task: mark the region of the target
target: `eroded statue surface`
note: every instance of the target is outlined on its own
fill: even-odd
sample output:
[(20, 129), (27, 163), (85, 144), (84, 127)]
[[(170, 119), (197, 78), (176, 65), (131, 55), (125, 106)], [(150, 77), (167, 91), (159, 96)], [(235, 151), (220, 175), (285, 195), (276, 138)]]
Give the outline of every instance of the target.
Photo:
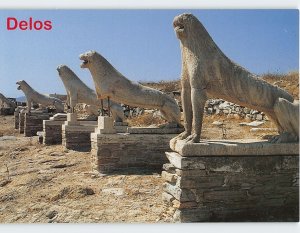
[(22, 80), (19, 81), (15, 83), (18, 85), (18, 90), (22, 90), (24, 93), (26, 97), (27, 101), (27, 110), (29, 114), (31, 111), (31, 106), (33, 102), (38, 104), (42, 107), (53, 106), (55, 107), (57, 112), (64, 112), (64, 107), (63, 103), (60, 99), (41, 94), (34, 90), (26, 81)]
[(184, 116), (184, 123), (185, 131), (176, 137), (179, 139), (184, 139), (188, 142), (199, 142), (200, 138), (203, 118), (204, 106), (208, 97), (217, 97), (249, 108), (258, 110), (263, 112), (276, 123), (280, 135), (276, 137), (271, 141), (276, 142), (298, 141), (299, 131), (299, 104), (293, 103), (294, 99), (288, 92), (276, 86), (270, 84), (233, 62), (220, 50), (206, 30), (196, 17), (191, 14), (183, 14), (174, 18), (173, 25), (176, 35), (180, 42), (182, 62), (181, 80), (182, 88), (182, 101)]
[(180, 109), (174, 98), (173, 98), (162, 92), (152, 88), (146, 87), (137, 83), (130, 81), (114, 68), (105, 58), (95, 51), (90, 51), (79, 56), (83, 62), (81, 65), (82, 68), (87, 68), (90, 70), (95, 85), (97, 96), (102, 99), (108, 97), (117, 102), (126, 104), (131, 106), (156, 109), (159, 109), (163, 117), (170, 123), (166, 126), (173, 127), (180, 126)]
[[(84, 103), (87, 104), (83, 107), (87, 110), (88, 114), (99, 115), (98, 112), (99, 107), (101, 107), (101, 101), (97, 97), (96, 92), (87, 86), (67, 65), (61, 65), (57, 67), (58, 73), (65, 87), (67, 94), (67, 102), (70, 107), (72, 112), (74, 112), (74, 109), (77, 103)], [(112, 113), (112, 116), (116, 122), (122, 122), (124, 119), (124, 114), (122, 106), (110, 100), (110, 109)], [(104, 107), (107, 108), (108, 106), (108, 101), (105, 99), (103, 102)]]
[(16, 108), (16, 104), (12, 101), (11, 101), (5, 97), (1, 92), (0, 94), (0, 107), (5, 107), (5, 105), (8, 107), (12, 108)]

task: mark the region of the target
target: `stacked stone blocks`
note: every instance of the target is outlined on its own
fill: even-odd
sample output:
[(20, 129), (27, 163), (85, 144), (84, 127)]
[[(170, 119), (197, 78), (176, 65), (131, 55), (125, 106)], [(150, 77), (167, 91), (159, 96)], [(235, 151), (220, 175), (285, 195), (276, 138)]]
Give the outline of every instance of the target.
[[(270, 149), (270, 143), (262, 142), (260, 148), (257, 143), (241, 144), (235, 142), (231, 142), (223, 145), (217, 143), (216, 147), (224, 147), (224, 150), (220, 149), (214, 149), (214, 142), (208, 145), (192, 144), (179, 148), (180, 146), (176, 148), (177, 152), (166, 152), (169, 163), (163, 165), (162, 177), (165, 181), (163, 188), (163, 198), (167, 207), (167, 211), (170, 215), (171, 221), (178, 222), (214, 222), (265, 221), (299, 221), (299, 167), (298, 144), (283, 144), (272, 145), (276, 148)], [(215, 154), (210, 154), (212, 150), (215, 150)], [(232, 155), (228, 154), (229, 151), (233, 152)]]
[(48, 120), (44, 120), (43, 123), (43, 143), (44, 145), (48, 145), (61, 144), (62, 142), (62, 126), (66, 120), (66, 114), (56, 114)]
[[(49, 113), (38, 113), (40, 112), (35, 113), (31, 112), (32, 113), (25, 113), (24, 116), (24, 136), (27, 137), (36, 136), (38, 131), (43, 131), (43, 121), (46, 120), (47, 120), (53, 115)], [(21, 116), (20, 118), (20, 123), (21, 121)]]

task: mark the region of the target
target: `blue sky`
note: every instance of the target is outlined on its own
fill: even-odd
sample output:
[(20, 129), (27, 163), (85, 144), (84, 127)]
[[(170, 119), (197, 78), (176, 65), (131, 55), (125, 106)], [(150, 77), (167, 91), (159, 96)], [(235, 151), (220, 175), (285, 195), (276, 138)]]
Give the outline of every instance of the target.
[[(92, 49), (98, 51), (112, 63), (114, 67), (131, 80), (138, 81), (149, 81), (174, 80), (180, 78), (181, 66), (181, 61), (179, 44), (172, 27), (173, 18), (177, 15), (186, 12), (192, 13), (198, 17), (221, 49), (229, 58), (256, 74), (270, 73), (285, 73), (298, 70), (299, 33), (298, 16), (298, 10), (183, 10), (41, 10), (0, 10), (0, 92), (9, 97), (20, 96), (24, 94), (17, 90), (15, 82), (23, 78), (38, 91), (44, 93), (65, 93), (63, 85), (57, 74), (56, 67), (60, 64), (66, 64), (86, 83), (94, 89), (92, 80), (88, 71), (80, 68), (79, 54)], [(6, 17), (14, 17), (20, 20), (25, 20), (31, 17), (37, 20), (51, 20), (54, 28), (50, 31), (6, 31)]]

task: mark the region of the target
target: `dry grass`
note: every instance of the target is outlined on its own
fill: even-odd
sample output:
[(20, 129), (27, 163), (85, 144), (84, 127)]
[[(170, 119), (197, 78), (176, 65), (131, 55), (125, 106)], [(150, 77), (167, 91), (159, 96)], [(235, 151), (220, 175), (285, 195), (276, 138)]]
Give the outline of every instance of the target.
[(290, 93), (295, 99), (299, 99), (299, 72), (291, 72), (285, 75), (279, 74), (265, 74), (263, 77), (264, 80), (272, 84), (284, 89)]
[[(242, 122), (251, 122), (251, 120), (244, 119), (240, 118), (236, 118), (231, 115), (225, 116), (227, 115), (204, 115), (203, 126), (201, 138), (204, 139), (223, 139), (223, 135), (222, 128), (218, 126), (211, 124), (216, 121), (224, 122), (226, 129), (227, 135), (226, 139), (263, 139), (268, 138), (272, 136), (277, 135), (277, 131), (265, 132), (249, 132), (252, 127), (248, 126), (240, 126), (239, 124)], [(157, 125), (166, 123), (166, 121), (159, 117), (153, 117), (152, 114), (146, 113), (145, 114), (135, 117), (128, 119), (129, 126), (143, 127), (147, 127), (151, 125)], [(258, 128), (276, 128), (275, 124), (271, 121), (266, 121), (263, 125)], [(181, 118), (181, 122), (183, 125), (183, 114)]]
[(1, 127), (0, 128), (0, 138), (1, 136), (16, 135), (18, 132), (11, 126), (14, 126), (14, 117), (12, 116), (0, 116)]
[(142, 83), (140, 84), (159, 90), (168, 93), (174, 91), (180, 91), (181, 89), (181, 87), (180, 80), (175, 80), (171, 81), (161, 81), (157, 83), (151, 82), (146, 83)]
[[(266, 81), (274, 85), (276, 85), (284, 89), (292, 95), (293, 95), (295, 99), (299, 99), (299, 73), (298, 71), (294, 71), (287, 74), (275, 74), (269, 73), (262, 75), (262, 78)], [(181, 85), (180, 80), (175, 80), (171, 81), (161, 81), (157, 83), (140, 83), (143, 85), (151, 87), (160, 90), (164, 92), (169, 92), (181, 90)]]
[(127, 121), (130, 126), (142, 127), (146, 127), (152, 125), (158, 125), (166, 123), (166, 121), (160, 117), (154, 117), (153, 114), (149, 113), (145, 113), (141, 115), (140, 116), (128, 118)]

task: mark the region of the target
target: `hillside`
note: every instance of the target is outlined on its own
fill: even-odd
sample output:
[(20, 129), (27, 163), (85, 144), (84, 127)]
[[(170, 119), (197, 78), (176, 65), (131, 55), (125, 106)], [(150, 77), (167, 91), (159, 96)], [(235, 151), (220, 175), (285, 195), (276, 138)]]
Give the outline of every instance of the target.
[[(262, 76), (262, 79), (272, 84), (284, 89), (290, 93), (295, 99), (299, 99), (299, 72), (291, 72), (287, 74), (266, 74)], [(163, 81), (156, 83), (146, 82), (148, 83), (142, 83), (143, 85), (151, 87), (162, 91), (165, 92), (181, 91), (181, 87), (180, 80), (175, 80), (173, 81)]]

